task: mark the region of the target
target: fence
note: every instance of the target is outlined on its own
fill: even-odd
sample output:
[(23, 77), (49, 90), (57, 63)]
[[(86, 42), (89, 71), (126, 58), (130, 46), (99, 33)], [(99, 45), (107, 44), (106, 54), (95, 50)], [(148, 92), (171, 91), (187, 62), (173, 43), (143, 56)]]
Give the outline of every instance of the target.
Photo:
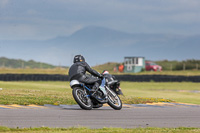
[[(200, 76), (180, 76), (162, 75), (114, 75), (118, 80), (123, 81), (140, 82), (152, 82), (150, 81), (159, 82), (185, 82), (183, 81), (192, 82), (200, 82)], [(69, 76), (67, 75), (55, 75), (37, 74), (0, 74), (0, 81), (69, 81)]]

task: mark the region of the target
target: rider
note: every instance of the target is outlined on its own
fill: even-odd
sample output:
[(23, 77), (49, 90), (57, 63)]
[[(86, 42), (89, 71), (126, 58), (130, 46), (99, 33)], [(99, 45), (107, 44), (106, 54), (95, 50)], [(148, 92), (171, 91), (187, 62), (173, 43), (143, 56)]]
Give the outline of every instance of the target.
[[(102, 78), (102, 75), (96, 71), (91, 68), (85, 61), (85, 58), (81, 55), (76, 55), (73, 62), (74, 64), (70, 67), (69, 71), (69, 75), (70, 81), (75, 80), (77, 80), (83, 83), (90, 84), (94, 84), (93, 88), (91, 89), (91, 93), (94, 93), (99, 87), (101, 83), (101, 80), (97, 78), (96, 77)], [(93, 76), (97, 76), (95, 77), (90, 76), (86, 75), (86, 71), (93, 75)]]

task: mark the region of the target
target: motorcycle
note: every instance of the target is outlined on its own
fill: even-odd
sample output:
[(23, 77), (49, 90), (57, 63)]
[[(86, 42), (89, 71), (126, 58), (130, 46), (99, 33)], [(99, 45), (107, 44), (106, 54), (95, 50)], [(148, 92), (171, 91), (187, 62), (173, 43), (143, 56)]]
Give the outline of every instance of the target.
[[(102, 82), (99, 88), (92, 94), (90, 92), (91, 88), (92, 90), (92, 85), (85, 84), (80, 82), (77, 80), (73, 80), (70, 82), (70, 86), (72, 89), (72, 93), (75, 100), (81, 108), (86, 110), (90, 110), (94, 108), (99, 108), (103, 106), (103, 104), (107, 103), (109, 106), (116, 110), (121, 110), (122, 108), (122, 103), (120, 98), (118, 95), (122, 94), (121, 90), (119, 87), (119, 82), (117, 81), (109, 82), (107, 81), (105, 75), (102, 79)], [(112, 90), (111, 88), (112, 86)]]

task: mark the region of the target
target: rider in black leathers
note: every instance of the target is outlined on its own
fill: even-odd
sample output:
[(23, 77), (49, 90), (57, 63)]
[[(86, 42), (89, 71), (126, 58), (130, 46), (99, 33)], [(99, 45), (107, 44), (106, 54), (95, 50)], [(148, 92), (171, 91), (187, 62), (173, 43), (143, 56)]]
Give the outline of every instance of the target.
[[(101, 80), (97, 78), (95, 78), (97, 77), (102, 78), (102, 75), (96, 71), (91, 68), (85, 61), (84, 57), (81, 55), (76, 55), (74, 58), (74, 64), (70, 67), (69, 71), (69, 75), (70, 81), (75, 80), (77, 80), (83, 83), (90, 84), (94, 84), (93, 89), (92, 87), (91, 93), (98, 89), (101, 83)], [(86, 75), (86, 71), (95, 76), (96, 76), (96, 77), (94, 77)]]

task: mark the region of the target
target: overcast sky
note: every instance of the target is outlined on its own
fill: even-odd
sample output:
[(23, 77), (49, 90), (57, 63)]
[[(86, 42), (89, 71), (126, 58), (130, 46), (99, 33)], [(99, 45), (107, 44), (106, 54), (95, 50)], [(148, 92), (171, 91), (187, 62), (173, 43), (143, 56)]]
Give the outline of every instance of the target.
[[(89, 52), (77, 47), (75, 52), (68, 47), (65, 49), (58, 47), (57, 43), (51, 47), (45, 47), (44, 50), (38, 45), (40, 48), (32, 49), (31, 44), (27, 45), (25, 44), (27, 48), (23, 46), (21, 48), (15, 43), (18, 41), (11, 41), (13, 44), (12, 48), (2, 42), (10, 42), (5, 40), (46, 40), (62, 36), (68, 36), (81, 29), (88, 26), (97, 26), (104, 27), (128, 33), (150, 33), (177, 35), (200, 35), (200, 0), (0, 0), (0, 57), (5, 56), (9, 58), (13, 58), (29, 60), (33, 59), (37, 61), (45, 62), (57, 65), (61, 63), (64, 65), (70, 65), (72, 60), (72, 55), (84, 53), (90, 64), (94, 65), (96, 64), (115, 61), (123, 61), (123, 56), (146, 56), (147, 58), (156, 60), (161, 59), (167, 59), (172, 60), (176, 59), (180, 60), (185, 59), (192, 59), (200, 56), (193, 56), (198, 54), (188, 53), (183, 57), (181, 54), (178, 58), (177, 54), (170, 58), (168, 54), (162, 56), (162, 58), (158, 58), (160, 55), (153, 56), (152, 54), (138, 54), (143, 52), (139, 51), (133, 52), (130, 50), (130, 53), (126, 52), (126, 49), (120, 49), (126, 53), (119, 56), (111, 47), (109, 58), (105, 56), (101, 57), (102, 61), (97, 60), (95, 56), (91, 56)], [(157, 49), (150, 51), (155, 54), (158, 50)], [(42, 54), (38, 54), (38, 49), (40, 50)], [(95, 47), (92, 51), (96, 51)], [(72, 45), (66, 44), (67, 46)]]
[(200, 34), (200, 0), (0, 0), (0, 40), (25, 40), (30, 39), (35, 40), (43, 40), (57, 37), (58, 36), (67, 36), (84, 27), (92, 25), (95, 26), (100, 26), (131, 33), (159, 33), (176, 34), (193, 35)]

